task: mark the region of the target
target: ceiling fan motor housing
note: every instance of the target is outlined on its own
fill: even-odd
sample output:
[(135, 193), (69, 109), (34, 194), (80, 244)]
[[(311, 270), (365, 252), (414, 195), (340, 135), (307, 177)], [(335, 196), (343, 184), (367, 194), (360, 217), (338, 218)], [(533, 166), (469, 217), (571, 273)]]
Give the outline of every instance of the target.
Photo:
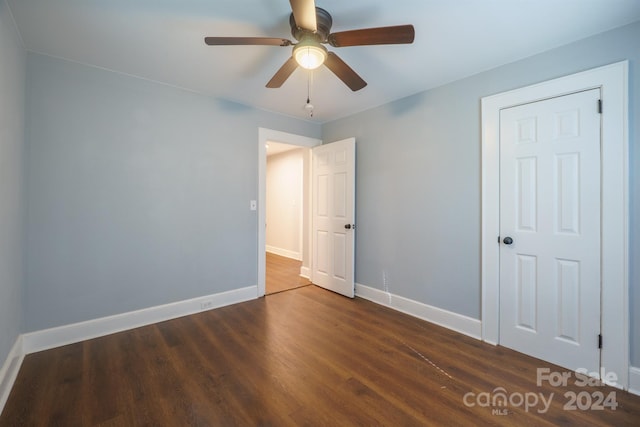
[(328, 39), (332, 25), (332, 16), (325, 10), (316, 6), (316, 13), (317, 29), (315, 33), (313, 31), (299, 27), (295, 21), (293, 13), (290, 16), (290, 23), (292, 36), (297, 40), (300, 41), (311, 38), (321, 43), (326, 43)]

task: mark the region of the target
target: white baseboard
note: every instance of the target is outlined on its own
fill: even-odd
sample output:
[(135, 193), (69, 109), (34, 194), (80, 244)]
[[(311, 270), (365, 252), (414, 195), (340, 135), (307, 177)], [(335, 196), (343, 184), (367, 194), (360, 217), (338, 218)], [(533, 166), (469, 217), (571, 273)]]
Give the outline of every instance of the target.
[(629, 370), (629, 386), (628, 391), (633, 394), (640, 396), (640, 368), (631, 366)]
[(300, 276), (304, 278), (309, 279), (311, 278), (311, 271), (309, 267), (307, 267), (301, 266), (300, 272)]
[(22, 364), (24, 357), (22, 336), (18, 336), (3, 365), (0, 371), (0, 414), (1, 414)]
[(115, 333), (196, 313), (257, 298), (257, 285), (229, 291), (144, 309), (53, 328), (22, 334), (22, 349), (24, 354), (28, 354)]
[(481, 321), (469, 317), (445, 310), (403, 297), (399, 296), (377, 289), (356, 283), (356, 295), (360, 297), (427, 321), (477, 339), (481, 339)]
[(291, 251), (289, 250), (275, 247), (268, 245), (267, 244), (265, 248), (267, 252), (277, 255), (293, 259), (298, 261), (302, 261), (302, 256), (300, 252)]

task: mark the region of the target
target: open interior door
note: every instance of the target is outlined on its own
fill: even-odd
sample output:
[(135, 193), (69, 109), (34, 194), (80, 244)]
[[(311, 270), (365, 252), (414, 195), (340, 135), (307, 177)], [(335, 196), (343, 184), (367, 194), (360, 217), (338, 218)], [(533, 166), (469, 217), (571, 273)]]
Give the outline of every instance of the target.
[(355, 231), (355, 137), (344, 140), (313, 147), (312, 176), (312, 245), (313, 249), (312, 270), (312, 283), (351, 298), (354, 298), (354, 253)]

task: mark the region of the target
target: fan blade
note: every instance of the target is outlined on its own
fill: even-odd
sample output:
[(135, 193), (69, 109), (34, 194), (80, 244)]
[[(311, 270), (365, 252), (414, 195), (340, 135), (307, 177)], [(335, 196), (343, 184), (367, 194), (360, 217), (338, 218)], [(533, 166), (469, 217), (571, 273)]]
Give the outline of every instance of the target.
[(307, 30), (314, 32), (317, 31), (316, 6), (314, 0), (290, 0), (290, 2), (295, 21), (298, 27)]
[(324, 64), (341, 80), (354, 92), (364, 88), (367, 84), (361, 77), (333, 52), (329, 52)]
[(396, 26), (373, 28), (347, 31), (330, 34), (328, 38), (329, 44), (335, 47), (357, 46), (368, 45), (393, 44), (409, 44), (414, 42), (415, 32), (413, 25)]
[(283, 46), (289, 46), (293, 44), (290, 40), (279, 38), (257, 37), (205, 37), (204, 41), (208, 45), (260, 45)]
[(266, 85), (267, 88), (280, 88), (297, 67), (298, 65), (294, 58), (290, 57), (276, 73), (272, 78)]

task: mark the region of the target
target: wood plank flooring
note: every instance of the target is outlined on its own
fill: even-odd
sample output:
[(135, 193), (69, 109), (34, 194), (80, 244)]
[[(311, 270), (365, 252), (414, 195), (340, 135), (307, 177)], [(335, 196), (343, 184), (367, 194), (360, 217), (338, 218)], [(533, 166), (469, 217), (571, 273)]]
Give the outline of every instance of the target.
[(302, 262), (268, 252), (266, 254), (266, 277), (265, 290), (266, 294), (271, 294), (297, 288), (302, 286), (306, 286), (310, 284), (309, 280), (300, 276), (300, 270)]
[[(512, 426), (517, 425), (640, 426), (640, 397), (606, 387), (577, 387), (572, 379), (567, 386), (552, 387), (548, 382), (536, 385), (536, 368), (549, 368), (552, 373), (565, 370), (501, 347), (493, 346), (358, 298), (351, 300), (311, 285), (255, 300), (26, 356), (0, 421), (0, 426), (349, 426), (353, 425), (416, 426)], [(618, 405), (615, 410), (564, 410), (570, 392), (592, 395), (614, 393)], [(552, 400), (547, 412), (541, 403), (526, 409), (522, 401), (535, 394)], [(498, 394), (501, 386), (508, 398), (506, 406), (483, 406)]]

